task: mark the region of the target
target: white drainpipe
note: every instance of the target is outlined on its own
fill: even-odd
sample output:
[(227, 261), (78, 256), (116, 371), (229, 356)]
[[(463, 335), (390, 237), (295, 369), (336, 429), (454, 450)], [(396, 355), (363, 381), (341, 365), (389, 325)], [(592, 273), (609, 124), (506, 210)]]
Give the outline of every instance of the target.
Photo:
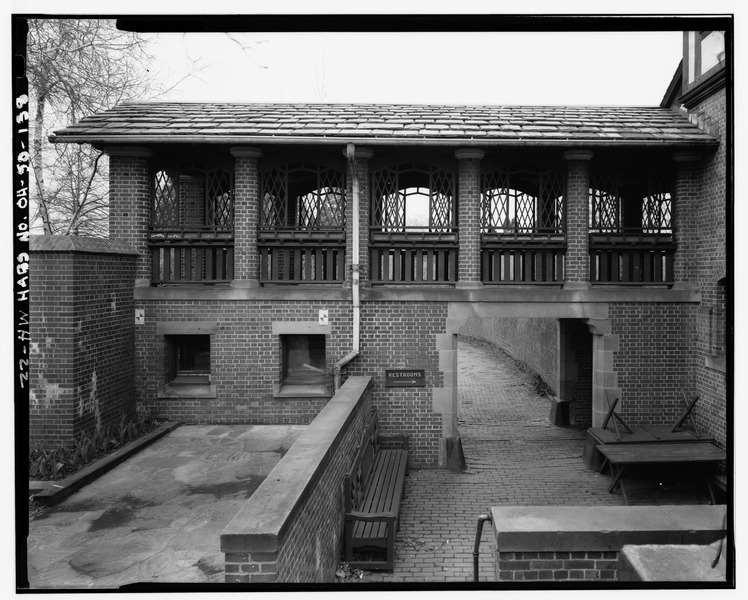
[(346, 155), (352, 178), (352, 255), (351, 259), (352, 267), (352, 298), (353, 318), (352, 351), (335, 364), (335, 389), (338, 390), (342, 384), (342, 369), (360, 354), (360, 285), (359, 262), (359, 181), (355, 157), (355, 146), (352, 142), (346, 146)]

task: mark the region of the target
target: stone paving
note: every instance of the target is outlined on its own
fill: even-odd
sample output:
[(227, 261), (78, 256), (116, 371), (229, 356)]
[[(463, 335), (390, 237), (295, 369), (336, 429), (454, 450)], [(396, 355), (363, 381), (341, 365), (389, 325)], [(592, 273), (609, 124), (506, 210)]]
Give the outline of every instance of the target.
[(224, 583), (224, 556), (219, 547), (219, 534), (301, 433), (305, 426), (285, 425), (273, 426), (227, 425), (190, 426), (183, 425), (61, 503), (30, 522), (27, 549), (28, 576), (31, 589), (55, 589), (113, 588), (134, 583)]
[[(549, 399), (536, 393), (532, 377), (501, 351), (486, 343), (467, 338), (460, 340), (458, 357), (459, 401), (459, 428), (468, 470), (459, 474), (444, 470), (412, 470), (406, 481), (405, 496), (401, 509), (401, 528), (396, 537), (395, 567), (392, 572), (365, 572), (361, 581), (369, 583), (430, 582), (473, 582), (473, 551), (479, 514), (487, 514), (491, 506), (512, 505), (623, 505), (620, 492), (608, 493), (610, 476), (590, 470), (583, 461), (584, 430), (551, 426)], [(666, 484), (644, 474), (641, 478), (627, 483), (630, 505), (706, 503), (705, 491), (671, 483)], [(490, 523), (485, 523), (481, 539), (479, 565), (480, 581), (493, 581), (494, 546)]]

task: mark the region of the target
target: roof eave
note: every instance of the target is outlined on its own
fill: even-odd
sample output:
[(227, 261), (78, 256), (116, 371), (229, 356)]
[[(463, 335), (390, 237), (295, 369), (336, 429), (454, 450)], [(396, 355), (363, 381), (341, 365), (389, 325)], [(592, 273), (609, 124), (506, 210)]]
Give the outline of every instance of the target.
[(188, 136), (98, 136), (72, 135), (56, 136), (52, 135), (48, 139), (54, 143), (83, 143), (100, 146), (163, 144), (197, 144), (250, 145), (300, 144), (313, 145), (344, 145), (351, 143), (360, 145), (449, 146), (461, 147), (468, 146), (495, 147), (503, 146), (590, 147), (707, 147), (716, 146), (720, 143), (715, 139), (684, 139), (620, 138), (538, 138), (417, 138), (339, 137), (283, 136), (266, 137), (262, 136), (206, 136), (202, 135)]

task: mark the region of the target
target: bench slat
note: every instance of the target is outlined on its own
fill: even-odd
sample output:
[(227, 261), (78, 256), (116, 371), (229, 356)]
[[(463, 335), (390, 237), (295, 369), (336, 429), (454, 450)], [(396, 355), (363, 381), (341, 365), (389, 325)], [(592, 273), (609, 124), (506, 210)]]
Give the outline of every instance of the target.
[[(380, 450), (374, 465), (374, 471), (367, 485), (367, 494), (359, 511), (369, 513), (394, 512), (399, 514), (399, 507), (404, 481), (407, 455), (404, 451), (394, 450)], [(387, 523), (368, 522), (364, 523), (359, 522), (354, 529), (354, 539), (369, 540), (371, 544), (376, 544), (380, 541), (386, 541), (387, 531)]]

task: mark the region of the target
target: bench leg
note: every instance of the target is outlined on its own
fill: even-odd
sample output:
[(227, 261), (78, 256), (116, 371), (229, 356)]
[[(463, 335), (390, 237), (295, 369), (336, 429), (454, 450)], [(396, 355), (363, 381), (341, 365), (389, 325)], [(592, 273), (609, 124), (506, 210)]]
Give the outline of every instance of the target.
[(609, 493), (612, 493), (617, 486), (620, 485), (621, 490), (625, 504), (628, 505), (627, 497), (623, 480), (623, 476), (625, 469), (625, 465), (622, 465), (615, 467), (611, 464), (611, 470), (614, 476), (609, 488)]

